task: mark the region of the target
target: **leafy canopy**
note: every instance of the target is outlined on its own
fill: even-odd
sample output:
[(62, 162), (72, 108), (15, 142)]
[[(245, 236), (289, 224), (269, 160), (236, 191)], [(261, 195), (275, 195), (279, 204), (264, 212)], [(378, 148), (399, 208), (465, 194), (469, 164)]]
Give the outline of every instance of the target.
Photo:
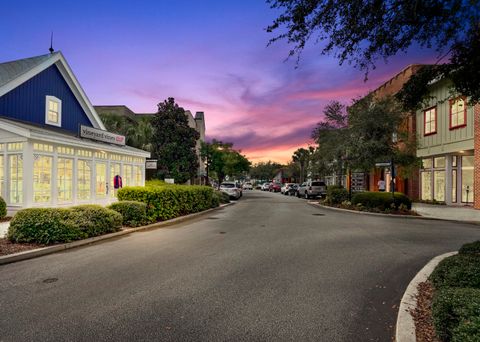
[[(333, 54), (341, 64), (348, 62), (365, 71), (367, 77), (369, 69), (374, 69), (378, 60), (387, 60), (400, 52), (406, 52), (412, 45), (427, 48), (435, 47), (439, 56), (436, 64), (445, 63), (445, 57), (449, 58), (448, 65), (438, 69), (433, 68), (425, 71), (429, 73), (428, 81), (439, 75), (452, 79), (454, 91), (470, 97), (472, 102), (478, 102), (480, 98), (480, 35), (480, 2), (476, 0), (429, 0), (423, 1), (411, 0), (267, 0), (273, 9), (284, 10), (266, 30), (278, 34), (271, 39), (270, 44), (279, 40), (285, 40), (292, 45), (289, 56), (300, 55), (309, 40), (320, 44), (322, 54)], [(412, 82), (423, 81), (425, 86), (425, 78), (412, 77)], [(427, 93), (417, 94), (417, 101), (422, 100)]]
[(176, 183), (183, 183), (193, 178), (197, 175), (198, 165), (198, 160), (196, 152), (196, 143), (199, 138), (199, 133), (193, 128), (189, 127), (187, 117), (183, 108), (178, 106), (175, 102), (174, 98), (169, 98), (163, 102), (158, 104), (158, 112), (152, 119), (151, 123), (154, 131), (153, 136), (152, 148), (154, 153), (158, 159), (159, 173), (160, 178), (170, 177), (174, 178)]

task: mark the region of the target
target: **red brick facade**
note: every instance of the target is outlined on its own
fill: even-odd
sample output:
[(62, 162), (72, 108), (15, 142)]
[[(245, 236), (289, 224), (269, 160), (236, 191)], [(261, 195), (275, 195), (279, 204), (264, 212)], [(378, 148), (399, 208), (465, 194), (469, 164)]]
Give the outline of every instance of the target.
[(480, 209), (480, 104), (474, 105), (474, 209)]

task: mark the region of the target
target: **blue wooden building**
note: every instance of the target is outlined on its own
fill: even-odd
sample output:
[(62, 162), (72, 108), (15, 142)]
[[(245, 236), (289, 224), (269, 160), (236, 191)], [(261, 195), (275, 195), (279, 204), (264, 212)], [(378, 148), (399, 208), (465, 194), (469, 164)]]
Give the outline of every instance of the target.
[(151, 153), (125, 145), (125, 137), (107, 132), (103, 124), (61, 52), (49, 54), (8, 62), (0, 63), (0, 196), (4, 198), (11, 213), (23, 207), (41, 206), (67, 206), (83, 203), (94, 203), (107, 204), (115, 199), (116, 192), (113, 185), (113, 178), (118, 175), (122, 177), (123, 185), (144, 185), (145, 161)]

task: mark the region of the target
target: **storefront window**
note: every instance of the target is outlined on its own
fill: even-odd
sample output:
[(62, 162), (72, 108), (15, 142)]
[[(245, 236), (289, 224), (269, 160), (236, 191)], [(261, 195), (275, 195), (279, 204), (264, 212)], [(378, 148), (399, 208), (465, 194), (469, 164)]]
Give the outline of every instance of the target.
[[(0, 155), (0, 196), (4, 197), (3, 193), (4, 185), (4, 156), (2, 155)], [(1, 153), (1, 149), (0, 151)]]
[(123, 180), (123, 186), (130, 186), (134, 185), (133, 182), (132, 165), (124, 165)]
[(77, 171), (78, 175), (77, 180), (77, 198), (80, 200), (86, 200), (90, 199), (91, 189), (91, 162), (84, 160), (77, 160)]
[(39, 155), (34, 155), (33, 183), (33, 187), (34, 203), (48, 203), (51, 201), (52, 183), (52, 157)]
[(453, 169), (455, 170), (452, 170), (452, 202), (457, 202), (457, 170)]
[(421, 199), (424, 200), (432, 200), (432, 191), (431, 187), (432, 173), (431, 171), (422, 171), (421, 174), (421, 185), (422, 189), (421, 194)]
[(96, 198), (105, 198), (107, 193), (106, 186), (107, 188), (106, 177), (106, 164), (104, 163), (98, 163), (97, 161), (95, 168), (96, 174), (95, 178), (96, 176), (95, 188)]
[(436, 157), (438, 158), (434, 158), (434, 168), (445, 168), (445, 157)]
[(434, 171), (434, 199), (437, 201), (441, 201), (441, 202), (445, 201), (445, 171)]
[(9, 177), (10, 175), (9, 182), (9, 198), (11, 204), (21, 204), (23, 201), (23, 155), (9, 155)]
[(139, 166), (134, 166), (134, 171), (135, 185), (138, 186), (142, 185), (142, 168)]
[(422, 160), (422, 166), (424, 169), (428, 169), (432, 167), (432, 160), (431, 158), (427, 158)]
[(461, 174), (462, 182), (461, 186), (462, 196), (462, 203), (472, 203), (474, 198), (474, 176), (473, 172), (474, 158), (473, 156), (462, 156)]
[(65, 158), (58, 158), (57, 167), (57, 180), (58, 202), (67, 202), (72, 201), (73, 197), (73, 160)]
[(117, 163), (111, 163), (110, 166), (110, 186), (111, 192), (110, 190), (110, 195), (112, 198), (116, 196), (116, 194), (114, 186), (114, 178), (116, 175), (120, 175), (121, 171), (121, 165)]

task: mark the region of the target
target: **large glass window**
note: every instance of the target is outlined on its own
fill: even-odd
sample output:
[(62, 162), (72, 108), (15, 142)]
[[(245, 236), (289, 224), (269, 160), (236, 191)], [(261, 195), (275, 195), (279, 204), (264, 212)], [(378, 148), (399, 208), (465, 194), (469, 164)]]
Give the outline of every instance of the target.
[(143, 174), (141, 166), (134, 166), (134, 173), (135, 185), (138, 186), (142, 185), (142, 179)]
[(77, 198), (80, 200), (86, 200), (90, 199), (91, 191), (91, 161), (81, 160), (77, 160)]
[(466, 103), (464, 99), (462, 98), (457, 98), (459, 99), (451, 100), (450, 103), (450, 128), (456, 128), (465, 126), (466, 122)]
[(35, 153), (34, 158), (33, 181), (33, 199), (35, 203), (48, 203), (51, 201), (52, 185), (52, 157), (48, 156), (36, 155)]
[(452, 201), (453, 203), (457, 202), (457, 171), (458, 170), (454, 169), (452, 171)]
[(434, 199), (437, 201), (445, 202), (445, 171), (441, 170), (443, 171), (434, 171)]
[(68, 202), (72, 201), (73, 197), (73, 160), (66, 158), (58, 158), (57, 167), (57, 184), (58, 202)]
[(432, 178), (432, 172), (430, 171), (422, 171), (421, 174), (421, 199), (424, 200), (432, 200), (432, 190), (431, 186)]
[(4, 196), (3, 192), (4, 186), (4, 156), (2, 155), (0, 155), (0, 196)]
[(23, 156), (19, 154), (17, 155), (9, 155), (9, 198), (11, 204), (21, 204), (23, 201)]
[(110, 195), (111, 197), (115, 197), (116, 195), (116, 193), (114, 187), (114, 177), (121, 174), (121, 165), (117, 163), (111, 163), (110, 168), (110, 190), (111, 188)]
[(436, 127), (437, 129), (436, 120), (436, 107), (434, 107), (424, 111), (424, 135), (427, 135), (436, 133)]
[(474, 160), (474, 156), (462, 156), (461, 174), (462, 182), (461, 186), (462, 196), (462, 202), (467, 203), (472, 203), (474, 198), (474, 174), (473, 170)]
[(96, 175), (95, 188), (96, 198), (105, 198), (107, 193), (106, 186), (107, 188), (106, 177), (106, 172), (107, 168), (105, 163), (102, 163), (96, 162), (95, 167)]
[(130, 186), (134, 185), (133, 182), (132, 165), (124, 165), (123, 172), (123, 186)]

